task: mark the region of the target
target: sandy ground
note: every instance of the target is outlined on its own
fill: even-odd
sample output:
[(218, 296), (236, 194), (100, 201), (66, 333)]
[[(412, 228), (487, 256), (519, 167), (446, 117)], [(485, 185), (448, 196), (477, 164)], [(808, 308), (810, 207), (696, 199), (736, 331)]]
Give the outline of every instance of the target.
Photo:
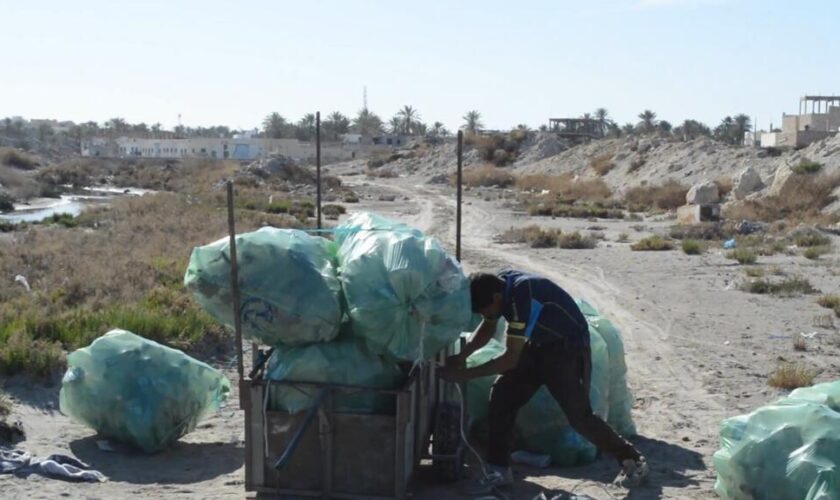
[[(745, 294), (735, 287), (744, 277), (743, 270), (715, 249), (701, 256), (687, 256), (680, 252), (631, 252), (627, 243), (616, 243), (619, 233), (628, 233), (632, 241), (673, 224), (668, 220), (637, 222), (532, 218), (506, 208), (503, 190), (482, 193), (468, 192), (464, 208), (464, 265), (467, 271), (517, 268), (549, 276), (574, 294), (588, 300), (618, 325), (624, 336), (631, 389), (636, 397), (634, 416), (640, 435), (634, 441), (653, 465), (649, 485), (629, 491), (609, 485), (618, 468), (608, 457), (588, 466), (568, 469), (515, 468), (517, 483), (508, 498), (531, 498), (543, 491), (548, 497), (565, 492), (583, 493), (595, 498), (713, 498), (714, 473), (710, 459), (716, 448), (718, 425), (723, 418), (745, 412), (782, 394), (766, 385), (766, 378), (780, 360), (801, 360), (821, 370), (818, 380), (836, 379), (840, 374), (838, 333), (813, 326), (815, 316), (826, 314), (811, 296), (785, 299)], [(244, 498), (243, 420), (235, 391), (227, 405), (166, 452), (154, 456), (99, 451), (93, 432), (61, 415), (57, 409), (58, 387), (42, 388), (7, 379), (5, 389), (17, 401), (15, 416), (22, 420), (29, 438), (19, 446), (39, 456), (68, 451), (111, 477), (105, 484), (69, 484), (33, 476), (25, 480), (0, 475), (0, 498)], [(362, 203), (347, 206), (351, 210), (372, 210), (410, 223), (440, 238), (453, 250), (455, 197), (451, 188), (425, 185), (421, 178), (369, 179), (359, 175), (345, 178), (362, 197)], [(598, 226), (607, 238), (594, 250), (530, 249), (525, 246), (495, 243), (493, 237), (509, 227), (532, 223), (569, 230)], [(788, 273), (805, 275), (822, 291), (840, 290), (840, 266), (835, 255), (814, 263), (798, 256), (761, 258), (761, 266), (775, 265)], [(429, 480), (429, 468), (421, 468), (414, 490), (414, 498), (460, 498), (456, 487), (438, 485)], [(802, 332), (816, 332), (805, 353), (793, 351), (793, 339)], [(229, 359), (215, 364), (224, 369), (235, 386), (236, 374)], [(378, 201), (382, 194), (396, 195), (395, 201)]]

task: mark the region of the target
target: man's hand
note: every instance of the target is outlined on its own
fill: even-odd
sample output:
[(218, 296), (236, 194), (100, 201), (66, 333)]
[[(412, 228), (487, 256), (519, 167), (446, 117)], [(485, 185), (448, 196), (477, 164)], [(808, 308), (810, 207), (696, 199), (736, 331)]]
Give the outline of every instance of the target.
[(445, 366), (450, 367), (457, 367), (462, 368), (466, 366), (466, 357), (463, 352), (459, 354), (453, 355), (446, 358), (445, 362)]
[(464, 382), (470, 379), (468, 372), (464, 369), (458, 367), (450, 366), (448, 367), (444, 367), (440, 369), (439, 374), (442, 379), (449, 382)]

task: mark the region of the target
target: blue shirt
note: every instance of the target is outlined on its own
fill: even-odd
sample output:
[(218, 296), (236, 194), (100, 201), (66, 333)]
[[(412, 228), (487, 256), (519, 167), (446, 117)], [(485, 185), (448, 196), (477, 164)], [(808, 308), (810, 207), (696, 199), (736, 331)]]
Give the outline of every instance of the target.
[(549, 279), (516, 271), (506, 271), (498, 274), (505, 282), (503, 297), (503, 315), (508, 323), (508, 334), (523, 337), (537, 345), (549, 344), (563, 339), (571, 346), (589, 346), (589, 334), (588, 323), (572, 297), (564, 290)]

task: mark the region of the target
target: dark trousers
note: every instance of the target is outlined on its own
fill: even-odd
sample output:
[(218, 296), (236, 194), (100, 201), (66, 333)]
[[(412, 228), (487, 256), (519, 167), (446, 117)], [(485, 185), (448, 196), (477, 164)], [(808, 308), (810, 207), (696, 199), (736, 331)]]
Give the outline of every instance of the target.
[(640, 456), (638, 451), (592, 411), (589, 399), (591, 371), (591, 353), (589, 347), (568, 347), (563, 340), (542, 346), (537, 346), (527, 342), (524, 347), (516, 367), (500, 375), (492, 387), (489, 404), (489, 438), (488, 463), (498, 466), (508, 466), (513, 444), (515, 419), (520, 408), (526, 404), (544, 383), (552, 395), (559, 404), (573, 429), (603, 452), (611, 454), (621, 462), (626, 459), (638, 460)]

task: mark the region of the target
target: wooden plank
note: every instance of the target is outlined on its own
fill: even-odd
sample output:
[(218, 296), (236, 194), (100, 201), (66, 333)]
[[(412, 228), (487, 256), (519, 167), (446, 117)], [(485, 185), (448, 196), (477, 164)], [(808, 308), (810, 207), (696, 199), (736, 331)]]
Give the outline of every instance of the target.
[[(265, 441), (264, 437), (265, 423), (263, 419), (263, 404), (264, 388), (261, 384), (251, 385), (246, 383), (247, 398), (246, 415), (246, 445), (247, 449), (246, 458), (246, 491), (253, 491), (253, 487), (265, 484)], [(248, 473), (248, 461), (250, 461), (250, 473)]]

